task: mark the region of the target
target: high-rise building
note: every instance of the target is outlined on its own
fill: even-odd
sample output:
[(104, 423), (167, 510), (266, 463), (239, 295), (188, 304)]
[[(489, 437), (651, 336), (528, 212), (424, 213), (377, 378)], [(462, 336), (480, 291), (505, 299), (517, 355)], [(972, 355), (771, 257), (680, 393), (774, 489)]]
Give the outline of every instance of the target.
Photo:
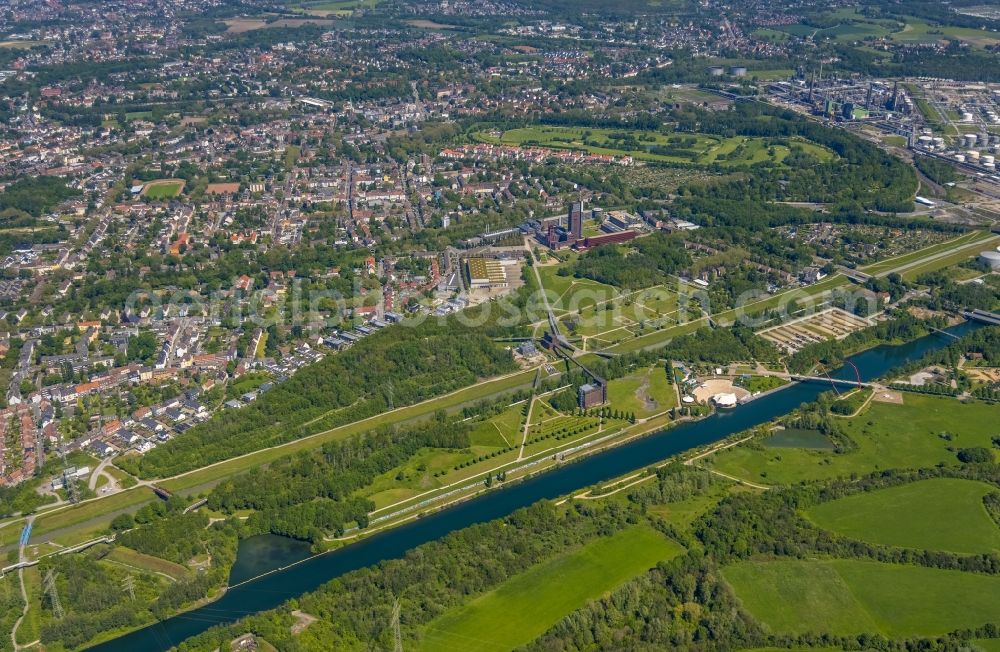
[(570, 239), (574, 242), (583, 238), (583, 202), (574, 202), (569, 205), (568, 216), (569, 219), (568, 228)]

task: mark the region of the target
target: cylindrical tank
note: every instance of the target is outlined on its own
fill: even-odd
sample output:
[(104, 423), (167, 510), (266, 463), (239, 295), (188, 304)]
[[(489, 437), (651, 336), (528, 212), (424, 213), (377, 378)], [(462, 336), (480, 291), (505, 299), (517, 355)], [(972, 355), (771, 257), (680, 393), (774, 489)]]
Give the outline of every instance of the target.
[(961, 118), (962, 122), (972, 122), (973, 120), (973, 114), (970, 112), (966, 111), (961, 114)]
[(985, 154), (981, 156), (981, 161), (984, 165), (995, 164), (995, 159), (994, 155), (989, 154)]
[(979, 257), (981, 261), (986, 263), (994, 270), (1000, 270), (1000, 252), (993, 250), (982, 251)]
[(939, 148), (943, 147), (945, 142), (943, 137), (936, 137), (933, 139), (935, 147)]
[(956, 154), (954, 157), (956, 161), (961, 162), (965, 162), (966, 158), (965, 155), (961, 154)]
[(972, 161), (978, 161), (980, 157), (980, 153), (975, 150), (970, 150), (966, 152), (966, 159)]
[(977, 134), (966, 134), (963, 138), (965, 145), (970, 148), (975, 146), (978, 140)]

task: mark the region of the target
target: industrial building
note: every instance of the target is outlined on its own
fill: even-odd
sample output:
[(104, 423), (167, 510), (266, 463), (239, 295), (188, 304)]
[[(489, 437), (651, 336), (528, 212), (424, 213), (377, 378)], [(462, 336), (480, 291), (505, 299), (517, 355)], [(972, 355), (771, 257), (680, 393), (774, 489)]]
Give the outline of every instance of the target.
[(588, 409), (602, 405), (607, 401), (607, 392), (606, 385), (602, 383), (598, 383), (592, 384), (588, 383), (580, 386), (578, 389), (578, 406), (583, 409)]
[[(586, 249), (601, 245), (623, 242), (633, 239), (638, 234), (630, 228), (636, 226), (639, 220), (633, 216), (620, 211), (612, 211), (601, 225), (602, 234), (584, 237), (583, 232), (583, 224), (585, 217), (583, 202), (572, 202), (567, 209), (566, 228), (559, 224), (559, 220), (553, 219), (545, 221), (537, 227), (536, 236), (540, 242), (551, 249), (557, 250), (562, 248), (571, 247), (578, 249)], [(603, 212), (598, 207), (591, 210), (591, 218), (600, 221), (603, 217)]]
[(508, 281), (505, 266), (497, 260), (489, 258), (471, 258), (466, 260), (466, 272), (470, 289), (485, 289), (504, 288), (508, 287)]

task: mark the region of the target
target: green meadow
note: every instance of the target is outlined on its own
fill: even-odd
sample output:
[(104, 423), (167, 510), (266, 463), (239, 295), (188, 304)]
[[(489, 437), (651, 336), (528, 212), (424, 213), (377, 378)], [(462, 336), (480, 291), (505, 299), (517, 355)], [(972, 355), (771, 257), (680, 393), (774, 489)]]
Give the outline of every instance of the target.
[(958, 464), (955, 453), (949, 449), (983, 446), (992, 447), (991, 439), (996, 433), (997, 407), (977, 402), (964, 404), (953, 398), (911, 394), (904, 394), (904, 405), (874, 402), (857, 417), (838, 421), (846, 432), (857, 444), (857, 448), (844, 453), (820, 450), (747, 446), (734, 447), (718, 453), (707, 459), (713, 468), (741, 479), (770, 485), (785, 484), (847, 476), (853, 473), (865, 474), (885, 469), (909, 469)]
[(853, 495), (817, 505), (807, 510), (807, 517), (821, 527), (852, 538), (878, 544), (970, 554), (1000, 551), (1000, 529), (984, 508), (982, 497), (996, 489), (984, 483), (952, 478), (936, 478)]
[(782, 560), (740, 562), (723, 569), (723, 576), (732, 586), (744, 607), (773, 632), (797, 634), (809, 632), (845, 635), (874, 632), (893, 637), (936, 636), (958, 629), (973, 628), (996, 620), (996, 605), (1000, 603), (1000, 577), (923, 567), (887, 564), (872, 561), (850, 560), (811, 561)]
[(420, 647), (422, 651), (475, 650), (482, 652), (507, 652), (532, 641), (568, 614), (614, 589), (629, 579), (665, 560), (675, 557), (683, 552), (682, 547), (647, 526), (638, 526), (617, 533), (613, 536), (592, 541), (581, 548), (557, 556), (507, 580), (497, 588), (480, 596), (460, 607), (450, 610), (429, 624), (424, 633)]

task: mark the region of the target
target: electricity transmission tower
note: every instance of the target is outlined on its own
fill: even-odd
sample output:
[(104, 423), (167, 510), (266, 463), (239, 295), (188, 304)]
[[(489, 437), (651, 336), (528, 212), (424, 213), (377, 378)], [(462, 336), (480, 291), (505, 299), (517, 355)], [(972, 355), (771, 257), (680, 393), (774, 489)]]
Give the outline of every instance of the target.
[(50, 569), (44, 579), (44, 590), (49, 595), (52, 608), (54, 614), (57, 619), (63, 619), (64, 613), (59, 598), (55, 580), (56, 576), (54, 569)]
[(132, 601), (136, 600), (135, 599), (134, 591), (135, 589), (135, 583), (134, 579), (132, 575), (127, 575), (122, 582), (123, 590), (128, 593)]

